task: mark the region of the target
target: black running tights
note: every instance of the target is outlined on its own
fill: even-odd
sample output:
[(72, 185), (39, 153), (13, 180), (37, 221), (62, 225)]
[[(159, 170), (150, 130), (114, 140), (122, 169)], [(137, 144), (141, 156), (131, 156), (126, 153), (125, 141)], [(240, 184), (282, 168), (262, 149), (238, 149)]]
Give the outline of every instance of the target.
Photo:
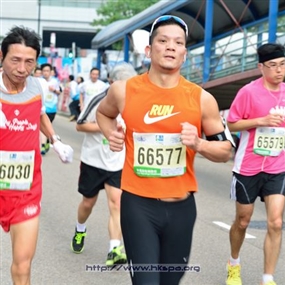
[(178, 270), (169, 272), (165, 272), (163, 265), (171, 265), (184, 266), (188, 264), (192, 240), (192, 235), (196, 217), (196, 205), (193, 193), (187, 199), (176, 202), (166, 202), (156, 199), (145, 198), (123, 191), (121, 199), (121, 224), (124, 242), (133, 285), (177, 285), (182, 277), (184, 272)]

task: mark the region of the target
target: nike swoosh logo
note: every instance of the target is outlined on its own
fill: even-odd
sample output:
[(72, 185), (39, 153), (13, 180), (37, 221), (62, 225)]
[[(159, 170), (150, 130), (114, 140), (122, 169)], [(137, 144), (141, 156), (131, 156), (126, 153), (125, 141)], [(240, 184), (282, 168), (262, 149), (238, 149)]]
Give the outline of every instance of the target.
[(160, 121), (171, 117), (180, 113), (181, 112), (178, 112), (166, 115), (150, 118), (149, 116), (149, 113), (148, 111), (144, 117), (144, 123), (147, 124), (152, 124)]

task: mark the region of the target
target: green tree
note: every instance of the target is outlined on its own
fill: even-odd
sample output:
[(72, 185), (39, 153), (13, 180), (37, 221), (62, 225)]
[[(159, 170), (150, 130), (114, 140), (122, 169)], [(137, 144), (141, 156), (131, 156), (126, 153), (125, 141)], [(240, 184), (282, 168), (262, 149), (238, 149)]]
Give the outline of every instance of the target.
[[(106, 0), (96, 11), (98, 15), (98, 19), (94, 19), (91, 25), (94, 26), (106, 26), (116, 21), (123, 19), (128, 19), (154, 4), (160, 0)], [(117, 50), (121, 50), (123, 46), (123, 41), (119, 41), (112, 45), (112, 49)], [(99, 29), (96, 31), (98, 32), (101, 30)]]
[(97, 9), (98, 19), (94, 19), (91, 25), (94, 26), (106, 26), (111, 23), (118, 20), (125, 19), (129, 18), (137, 14), (152, 5), (158, 2), (160, 0), (107, 0)]

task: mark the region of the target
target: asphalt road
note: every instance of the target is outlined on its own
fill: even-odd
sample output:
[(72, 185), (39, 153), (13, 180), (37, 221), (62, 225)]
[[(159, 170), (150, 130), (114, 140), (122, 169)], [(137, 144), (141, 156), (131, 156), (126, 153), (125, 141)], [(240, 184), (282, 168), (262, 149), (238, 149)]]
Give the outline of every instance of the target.
[[(87, 234), (84, 253), (75, 255), (70, 249), (70, 244), (74, 231), (76, 221), (77, 207), (81, 197), (77, 192), (77, 184), (80, 160), (80, 151), (83, 135), (75, 131), (75, 124), (63, 116), (57, 116), (54, 122), (54, 127), (64, 142), (70, 144), (74, 149), (74, 162), (69, 165), (62, 164), (52, 149), (43, 159), (43, 168), (44, 188), (42, 204), (42, 212), (40, 220), (40, 230), (37, 251), (33, 262), (32, 275), (32, 285), (78, 285), (82, 284), (91, 285), (95, 284), (102, 285), (131, 285), (129, 273), (122, 270), (109, 272), (99, 272), (89, 269), (95, 265), (104, 265), (108, 248), (108, 233), (107, 229), (108, 215), (106, 196), (103, 190), (87, 224)], [(228, 229), (231, 224), (235, 214), (234, 203), (229, 198), (229, 190), (231, 179), (232, 161), (224, 164), (220, 164), (209, 162), (204, 157), (197, 156), (195, 165), (199, 183), (199, 191), (196, 195), (198, 214), (194, 234), (190, 262), (190, 266), (199, 266), (200, 272), (185, 273), (181, 285), (224, 285), (226, 276), (226, 263), (229, 257), (229, 244)], [(259, 284), (262, 273), (263, 261), (263, 244), (266, 226), (264, 205), (260, 202), (256, 202), (255, 211), (241, 253), (243, 285), (250, 285)], [(11, 248), (9, 235), (0, 230), (0, 285), (11, 285), (9, 268), (11, 261)], [(283, 246), (275, 276), (276, 282), (280, 285), (285, 285), (285, 251)], [(285, 239), (283, 235), (283, 244), (285, 244)]]

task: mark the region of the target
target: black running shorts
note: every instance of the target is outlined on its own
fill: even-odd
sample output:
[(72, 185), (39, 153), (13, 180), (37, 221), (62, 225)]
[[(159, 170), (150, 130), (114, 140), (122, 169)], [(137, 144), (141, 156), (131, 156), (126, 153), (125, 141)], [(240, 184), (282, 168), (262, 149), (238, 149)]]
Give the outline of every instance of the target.
[(121, 182), (121, 178), (122, 170), (116, 171), (113, 172), (101, 169), (88, 165), (81, 161), (80, 169), (80, 173), (78, 185), (78, 192), (82, 194), (85, 198), (91, 198), (97, 195), (100, 190), (105, 188), (105, 183), (116, 188), (120, 188)]
[(233, 174), (232, 184), (231, 189), (231, 198), (242, 204), (250, 204), (254, 203), (258, 196), (262, 200), (260, 201), (264, 201), (264, 197), (269, 195), (278, 194), (285, 195), (285, 173), (275, 174), (270, 174), (262, 172), (252, 176), (245, 176), (240, 174), (234, 173)]

